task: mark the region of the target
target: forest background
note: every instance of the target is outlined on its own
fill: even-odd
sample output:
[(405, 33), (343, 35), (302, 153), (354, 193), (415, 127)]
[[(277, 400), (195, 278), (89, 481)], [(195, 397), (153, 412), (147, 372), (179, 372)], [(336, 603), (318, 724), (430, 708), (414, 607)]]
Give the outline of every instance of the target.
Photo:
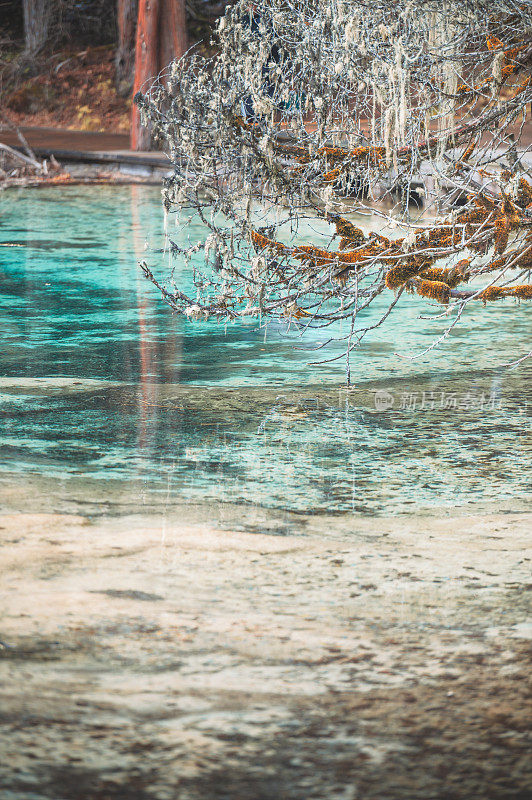
[(0, 112), (6, 121), (21, 126), (37, 126), (92, 131), (132, 132), (132, 147), (146, 150), (150, 145), (142, 135), (132, 104), (133, 92), (174, 57), (182, 55), (187, 47), (201, 41), (208, 50), (212, 26), (228, 4), (227, 0), (21, 0), (0, 0)]

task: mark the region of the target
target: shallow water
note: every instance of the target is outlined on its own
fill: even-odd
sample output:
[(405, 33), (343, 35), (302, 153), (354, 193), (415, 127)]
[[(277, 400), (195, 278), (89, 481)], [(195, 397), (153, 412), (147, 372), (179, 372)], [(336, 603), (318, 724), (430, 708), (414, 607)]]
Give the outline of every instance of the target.
[(331, 800), (523, 799), (531, 785), (527, 685), (529, 661), (530, 514), (513, 513), (524, 507), (530, 493), (530, 369), (488, 369), (526, 347), (526, 312), (500, 306), (470, 317), (465, 328), (423, 363), (393, 359), (396, 347), (421, 348), (429, 340), (430, 322), (418, 320), (415, 301), (396, 325), (380, 333), (355, 359), (355, 389), (343, 389), (343, 367), (309, 368), (309, 354), (271, 328), (266, 335), (247, 326), (191, 325), (172, 317), (135, 265), (143, 256), (163, 271), (162, 218), (157, 190), (134, 188), (46, 191), (0, 194), (1, 328), (4, 340), (0, 355), (0, 781), (6, 800), (207, 800), (306, 800), (325, 797)]
[(4, 488), (21, 481), (47, 483), (52, 508), (68, 495), (103, 502), (126, 497), (130, 508), (210, 501), (253, 504), (301, 512), (345, 511), (385, 514), (483, 505), (496, 509), (520, 508), (526, 503), (530, 486), (530, 367), (497, 368), (527, 350), (529, 327), (527, 310), (508, 303), (473, 310), (439, 350), (415, 361), (394, 357), (393, 352), (419, 353), (441, 328), (442, 322), (418, 319), (424, 308), (415, 300), (359, 351), (351, 366), (355, 389), (345, 392), (343, 361), (320, 367), (309, 365), (315, 347), (326, 335), (311, 331), (302, 338), (275, 325), (261, 331), (245, 324), (187, 323), (171, 315), (136, 265), (143, 257), (161, 274), (167, 272), (167, 255), (156, 251), (163, 246), (163, 217), (158, 189), (134, 186), (9, 192), (0, 198), (0, 256), (1, 286), (0, 327), (4, 339), (0, 357), (0, 392), (1, 404), (0, 475)]

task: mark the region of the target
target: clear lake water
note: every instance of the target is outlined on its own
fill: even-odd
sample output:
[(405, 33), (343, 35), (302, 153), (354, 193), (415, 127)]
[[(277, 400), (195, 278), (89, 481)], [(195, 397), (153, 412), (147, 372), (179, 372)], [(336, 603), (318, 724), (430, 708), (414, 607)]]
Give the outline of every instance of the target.
[(118, 498), (127, 497), (128, 508), (158, 509), (176, 503), (237, 503), (302, 513), (398, 514), (483, 506), (499, 510), (523, 509), (530, 497), (532, 367), (528, 361), (514, 368), (501, 367), (530, 349), (530, 315), (511, 301), (468, 310), (463, 321), (439, 348), (418, 359), (401, 358), (422, 351), (444, 328), (444, 320), (421, 319), (441, 311), (409, 297), (402, 310), (371, 336), (351, 359), (353, 388), (346, 391), (344, 360), (321, 366), (309, 365), (313, 359), (337, 353), (334, 344), (316, 354), (313, 349), (331, 332), (309, 331), (302, 336), (275, 324), (259, 330), (255, 323), (188, 322), (172, 314), (137, 266), (145, 258), (159, 276), (169, 272), (160, 190), (152, 186), (97, 187), (8, 191), (0, 196), (0, 487), (25, 484), (46, 485), (52, 507), (59, 507), (61, 498), (90, 497), (94, 507), (121, 508)]

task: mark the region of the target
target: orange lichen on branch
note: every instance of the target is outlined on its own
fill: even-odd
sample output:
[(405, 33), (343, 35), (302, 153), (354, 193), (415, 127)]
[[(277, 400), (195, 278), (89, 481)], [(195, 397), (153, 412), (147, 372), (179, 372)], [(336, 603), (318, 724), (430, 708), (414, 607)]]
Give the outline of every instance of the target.
[[(326, 183), (334, 183), (352, 164), (364, 161), (380, 169), (386, 168), (385, 147), (363, 146), (355, 148), (351, 151), (345, 148), (325, 146), (316, 151), (317, 157), (325, 157), (326, 163), (334, 167), (321, 175), (321, 182)], [(283, 156), (292, 157), (302, 165), (309, 163), (311, 159), (309, 151), (305, 148), (295, 145), (277, 142), (273, 144), (277, 153)], [(237, 122), (241, 127), (250, 125), (237, 118)], [(341, 162), (340, 166), (333, 166)]]
[(484, 290), (477, 295), (476, 299), (481, 300), (485, 302), (490, 302), (507, 296), (507, 292), (505, 288), (493, 286)]
[(333, 183), (341, 176), (341, 171), (340, 167), (335, 169), (328, 172), (323, 175), (322, 180), (325, 183)]
[(343, 161), (344, 163), (325, 173), (322, 177), (322, 181), (326, 183), (334, 183), (340, 176), (344, 172), (355, 163), (366, 160), (368, 164), (380, 168), (386, 168), (385, 148), (372, 146), (362, 146), (350, 151), (340, 148), (323, 147), (318, 150), (318, 155), (325, 155), (328, 162), (333, 164), (339, 161)]
[(449, 302), (451, 289), (449, 285), (440, 281), (421, 279), (416, 279), (411, 283), (413, 283), (416, 293), (423, 297), (436, 300), (441, 303), (447, 304)]
[(375, 163), (385, 159), (385, 148), (374, 146), (360, 146), (350, 150), (345, 148), (324, 146), (317, 150), (317, 154), (326, 157), (332, 164), (336, 161), (345, 159), (358, 160), (363, 158), (367, 158)]
[(342, 237), (339, 246), (339, 250), (345, 250), (348, 246), (353, 248), (361, 246), (365, 240), (365, 236), (361, 229), (357, 227), (347, 220), (339, 216), (329, 216), (328, 220), (335, 224), (336, 234)]
[(290, 319), (294, 319), (298, 320), (308, 315), (308, 313), (294, 302), (289, 306), (284, 309), (284, 316)]
[(355, 264), (373, 257), (376, 253), (375, 248), (369, 247), (362, 250), (339, 252), (335, 254), (339, 262), (345, 264)]
[(500, 213), (494, 223), (494, 237), (495, 253), (502, 254), (506, 248), (510, 232), (519, 226), (520, 219), (518, 211), (516, 207), (505, 192), (501, 189), (501, 194), (503, 199), (502, 206), (498, 213)]
[(522, 208), (528, 207), (532, 202), (532, 187), (524, 178), (520, 178), (516, 198), (516, 204)]
[(476, 146), (476, 139), (473, 139), (466, 148), (464, 152), (457, 162), (456, 167), (458, 168), (462, 164), (468, 161), (474, 150)]
[[(485, 303), (511, 297), (521, 300), (532, 300), (532, 284), (506, 287), (491, 286), (477, 294), (471, 293), (471, 299), (479, 300)], [(429, 281), (422, 277), (411, 279), (409, 283), (419, 295), (445, 304), (449, 303), (451, 296), (451, 287), (446, 283), (440, 281), (430, 280)]]
[(501, 74), (503, 81), (519, 69), (519, 65), (516, 63), (507, 63), (510, 61), (514, 60), (518, 53), (524, 49), (524, 45), (516, 47), (509, 50), (504, 53), (504, 58), (503, 62), (504, 66), (502, 67)]
[(344, 148), (324, 146), (317, 150), (317, 154), (320, 156), (324, 156), (332, 163), (339, 160), (343, 160), (350, 156), (350, 152)]
[(301, 146), (275, 142), (273, 146), (276, 151), (281, 155), (294, 158), (301, 164), (307, 164), (310, 160), (310, 155), (308, 150)]
[(333, 262), (336, 254), (313, 246), (301, 245), (292, 249), (291, 253), (294, 258), (301, 261), (310, 263), (315, 266), (322, 266), (325, 264)]
[(468, 269), (472, 259), (468, 258), (460, 261), (451, 268), (429, 268), (421, 273), (419, 277), (433, 281), (439, 281), (446, 284), (450, 288), (455, 288), (461, 283), (467, 282), (470, 276)]
[(502, 254), (506, 248), (508, 241), (511, 226), (509, 221), (505, 218), (501, 217), (495, 221), (495, 235), (494, 239), (495, 247), (495, 253)]
[[(506, 50), (503, 54), (501, 69), (500, 70), (498, 84), (502, 84), (512, 75), (519, 70), (520, 65), (514, 61), (518, 53), (525, 49), (527, 45), (519, 45), (519, 46)], [(494, 83), (496, 79), (493, 75), (475, 86), (469, 86), (466, 84), (460, 84), (456, 91), (458, 95), (469, 94), (476, 94), (481, 93), (489, 89)], [(487, 46), (489, 51), (501, 50), (504, 46), (498, 37), (494, 36), (488, 36), (486, 40)]]
[(409, 280), (419, 275), (425, 269), (430, 266), (430, 262), (425, 259), (414, 258), (410, 257), (406, 261), (391, 268), (386, 275), (385, 281), (386, 287), (393, 290), (399, 288)]
[[(428, 237), (428, 244), (432, 247), (436, 246), (441, 247), (447, 247), (451, 248), (461, 243), (461, 232), (455, 231), (449, 227), (440, 227), (429, 230)], [(418, 238), (419, 243), (425, 241), (420, 235)]]
[(496, 50), (503, 49), (504, 45), (498, 37), (491, 35), (486, 38), (486, 43), (489, 50)]
[(482, 272), (488, 272), (497, 270), (503, 268), (513, 253), (513, 250), (503, 256), (493, 260), (482, 268)]
[[(290, 248), (255, 231), (251, 231), (251, 239), (255, 247), (262, 249), (268, 249), (284, 255), (289, 255), (299, 261), (318, 267), (333, 263), (344, 264), (355, 264), (373, 256), (382, 248), (382, 244), (374, 243), (363, 250), (345, 251), (330, 251), (311, 245), (301, 245)], [(357, 233), (364, 240), (363, 233), (352, 225), (353, 237)], [(341, 221), (347, 226), (352, 224), (345, 221)]]
[(261, 249), (269, 249), (274, 250), (278, 252), (283, 253), (289, 252), (289, 248), (282, 244), (274, 240), (270, 239), (255, 231), (251, 231), (251, 237), (253, 244), (257, 247)]
[(529, 76), (521, 82), (517, 87), (512, 97), (515, 99), (532, 84), (532, 76)]
[(526, 300), (532, 300), (532, 285), (522, 285), (514, 287), (511, 295), (519, 299)]
[(495, 286), (489, 287), (478, 294), (475, 299), (481, 300), (484, 302), (489, 302), (509, 297), (514, 297), (523, 300), (532, 300), (532, 285), (518, 285), (520, 286), (508, 287), (499, 287)]
[(369, 162), (377, 166), (386, 166), (386, 151), (385, 147), (371, 146), (373, 147), (359, 147), (352, 151), (350, 158), (359, 160), (363, 158), (367, 158)]
[(363, 250), (349, 251), (329, 251), (310, 246), (298, 246), (292, 250), (293, 257), (302, 261), (310, 261), (316, 266), (322, 266), (329, 263), (348, 264), (355, 264), (366, 260), (376, 254), (376, 248), (371, 246)]
[[(523, 212), (521, 204), (526, 202), (528, 198), (532, 193), (527, 182), (522, 179), (519, 184), (516, 203), (507, 194), (502, 188), (499, 200), (480, 194), (473, 198), (475, 207), (466, 210), (458, 215), (458, 221), (465, 226), (465, 234), (468, 239), (474, 239), (476, 233), (482, 228), (484, 232), (482, 240), (470, 242), (468, 246), (472, 249), (483, 251), (493, 242), (496, 254), (502, 254), (506, 249), (511, 231), (518, 229), (521, 225)], [(508, 175), (503, 172), (503, 178), (508, 179)]]
[(460, 217), (458, 221), (466, 226), (466, 235), (468, 238), (472, 236), (478, 226), (484, 223), (487, 219), (491, 212), (481, 208), (475, 208), (477, 209), (472, 209), (466, 214)]
[(516, 207), (508, 195), (501, 189), (501, 194), (503, 201), (501, 212), (508, 220), (512, 228), (517, 227), (519, 223), (519, 215), (518, 211)]
[(252, 130), (256, 123), (246, 121), (242, 116), (238, 115), (234, 115), (233, 121), (236, 126), (241, 128), (245, 130)]

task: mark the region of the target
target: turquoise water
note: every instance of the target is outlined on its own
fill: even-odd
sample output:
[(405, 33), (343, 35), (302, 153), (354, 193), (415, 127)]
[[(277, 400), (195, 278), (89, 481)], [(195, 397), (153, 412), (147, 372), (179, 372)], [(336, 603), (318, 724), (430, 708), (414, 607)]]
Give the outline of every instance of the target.
[[(525, 363), (514, 369), (498, 367), (529, 349), (529, 311), (510, 302), (470, 312), (441, 348), (416, 361), (393, 356), (395, 350), (408, 355), (423, 350), (443, 328), (442, 320), (418, 319), (428, 308), (412, 298), (402, 314), (374, 335), (352, 360), (353, 392), (343, 391), (344, 362), (318, 367), (307, 363), (318, 356), (311, 350), (331, 333), (309, 332), (302, 338), (275, 325), (259, 331), (251, 324), (188, 323), (172, 315), (136, 265), (145, 258), (158, 274), (168, 273), (168, 256), (163, 252), (163, 216), (157, 188), (133, 186), (27, 190), (0, 194), (0, 328), (4, 342), (0, 354), (0, 474), (3, 484), (47, 480), (52, 500), (83, 484), (102, 502), (110, 492), (125, 491), (133, 504), (214, 501), (256, 504), (297, 511), (348, 511), (379, 514), (483, 504), (502, 508), (525, 504), (530, 487), (530, 367)], [(333, 345), (318, 357), (336, 353)]]

